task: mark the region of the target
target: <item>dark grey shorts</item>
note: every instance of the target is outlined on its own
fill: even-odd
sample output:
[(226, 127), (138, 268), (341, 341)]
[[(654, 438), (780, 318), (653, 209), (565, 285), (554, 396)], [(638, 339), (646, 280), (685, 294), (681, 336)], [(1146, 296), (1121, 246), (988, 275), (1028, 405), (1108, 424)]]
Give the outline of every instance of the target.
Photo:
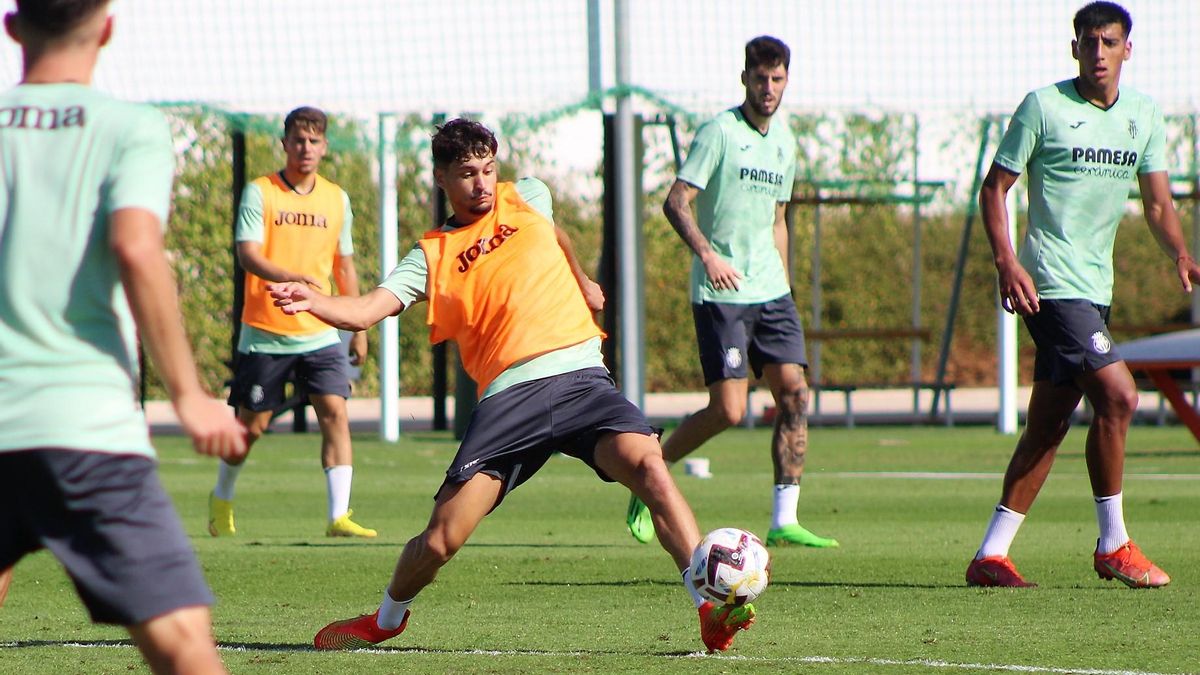
[(1094, 304), (1088, 300), (1040, 300), (1039, 312), (1023, 318), (1036, 346), (1034, 381), (1049, 381), (1056, 386), (1072, 383), (1076, 377), (1086, 372), (1092, 372), (1121, 359), (1107, 327), (1111, 307)]
[(289, 380), (294, 381), (303, 395), (322, 394), (338, 395), (348, 399), (351, 392), (349, 380), (349, 362), (344, 346), (339, 344), (302, 354), (267, 354), (255, 352), (239, 354), (237, 368), (228, 401), (231, 406), (244, 408), (256, 412), (279, 409), (286, 401), (284, 386)]
[(556, 451), (583, 460), (605, 481), (613, 481), (596, 466), (594, 457), (597, 441), (602, 434), (610, 432), (653, 435), (661, 432), (650, 426), (642, 412), (618, 391), (608, 373), (602, 368), (590, 368), (515, 385), (481, 401), (474, 410), (464, 438), (439, 491), (447, 486), (465, 482), (481, 471), (502, 480), (504, 486), (496, 505), (511, 491), (534, 475)]
[(773, 363), (794, 363), (807, 367), (805, 336), (795, 305), (789, 294), (768, 302), (756, 304), (696, 303), (692, 305), (701, 365), (706, 386), (725, 379), (748, 379), (747, 361), (752, 368), (756, 377), (761, 377), (763, 365)]
[(28, 553), (44, 548), (49, 549), (65, 568), (94, 622), (134, 625), (185, 607), (212, 605), (213, 600), (181, 523), (155, 472), (155, 461), (142, 456), (55, 449), (36, 449), (0, 454), (0, 570), (9, 567)]

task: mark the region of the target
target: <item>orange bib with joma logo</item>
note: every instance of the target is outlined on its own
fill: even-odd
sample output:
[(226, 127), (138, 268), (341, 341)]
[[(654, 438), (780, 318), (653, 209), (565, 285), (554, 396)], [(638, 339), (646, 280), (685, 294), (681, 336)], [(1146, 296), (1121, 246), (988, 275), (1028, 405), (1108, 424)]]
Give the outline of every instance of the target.
[(518, 362), (603, 335), (594, 320), (559, 243), (552, 223), (523, 201), (512, 183), (497, 184), (495, 207), (476, 223), (453, 230), (428, 232), (419, 242), (428, 262), (427, 319), (433, 344), (452, 339), (456, 342), (466, 371), (478, 385), (479, 396), (500, 373)]
[[(262, 253), (271, 261), (287, 270), (309, 275), (321, 281), (323, 292), (330, 292), (329, 281), (338, 252), (338, 243), (344, 223), (345, 204), (342, 190), (335, 184), (319, 176), (313, 190), (305, 195), (296, 194), (276, 173), (255, 180), (262, 193), (263, 238)], [(293, 336), (314, 334), (329, 330), (329, 326), (306, 312), (288, 316), (278, 309), (266, 290), (267, 281), (247, 272), (245, 276), (245, 295), (242, 319), (247, 325), (276, 334)]]

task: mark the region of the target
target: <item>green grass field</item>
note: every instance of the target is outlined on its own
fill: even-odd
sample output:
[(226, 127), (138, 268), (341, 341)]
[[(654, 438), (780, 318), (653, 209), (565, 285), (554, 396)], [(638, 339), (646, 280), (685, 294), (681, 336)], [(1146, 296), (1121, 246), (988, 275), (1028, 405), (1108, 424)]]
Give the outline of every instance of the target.
[[(1013, 546), (1012, 555), (1037, 590), (967, 589), (962, 576), (1000, 491), (1000, 478), (1014, 440), (986, 428), (815, 429), (801, 499), (801, 523), (842, 542), (837, 550), (773, 549), (773, 584), (759, 602), (760, 621), (723, 656), (702, 656), (694, 610), (666, 553), (637, 543), (624, 532), (625, 490), (600, 481), (579, 461), (558, 457), (483, 523), (469, 544), (418, 599), (406, 634), (371, 651), (329, 654), (310, 650), (312, 635), (328, 621), (374, 610), (402, 544), (422, 527), (455, 444), (444, 434), (412, 433), (396, 446), (356, 437), (355, 518), (382, 533), (374, 542), (324, 538), (325, 490), (318, 464), (318, 436), (270, 435), (256, 449), (238, 485), (238, 537), (217, 540), (205, 534), (206, 497), (216, 473), (213, 461), (194, 456), (180, 438), (160, 438), (163, 473), (217, 597), (214, 625), (227, 667), (239, 673), (576, 672), (1046, 673), (1180, 673), (1200, 671), (1200, 535), (1200, 449), (1183, 428), (1135, 427), (1131, 434), (1124, 502), (1130, 531), (1150, 556), (1174, 578), (1166, 589), (1138, 591), (1098, 579), (1090, 567), (1096, 529), (1082, 453), (1084, 428), (1072, 430), (1045, 489)], [(7, 604), (0, 612), (0, 673), (126, 673), (146, 670), (121, 628), (90, 625), (72, 587), (53, 559), (43, 551), (20, 562)], [(711, 457), (714, 479), (678, 478), (704, 530), (733, 525), (765, 535), (770, 513), (769, 430), (730, 431), (696, 454)]]

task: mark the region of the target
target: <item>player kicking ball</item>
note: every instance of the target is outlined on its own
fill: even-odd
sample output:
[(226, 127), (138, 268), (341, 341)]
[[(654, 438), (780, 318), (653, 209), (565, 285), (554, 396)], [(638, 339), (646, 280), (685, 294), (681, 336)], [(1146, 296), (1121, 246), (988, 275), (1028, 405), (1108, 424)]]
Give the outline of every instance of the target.
[(531, 179), (506, 184), (497, 182), (496, 139), (484, 125), (459, 119), (443, 125), (431, 139), (435, 181), (446, 193), (454, 214), (440, 229), (427, 233), (380, 286), (361, 297), (326, 296), (299, 282), (272, 284), (269, 292), (286, 315), (309, 314), (339, 328), (360, 331), (419, 302), (426, 301), (431, 342), (456, 341), (467, 373), (479, 386), (479, 399), (460, 447), (437, 494), (428, 527), (406, 544), (377, 611), (330, 624), (316, 634), (313, 645), (319, 649), (353, 649), (377, 644), (405, 631), (414, 599), (461, 548), (478, 525), (513, 490), (533, 476), (556, 450), (584, 461), (604, 480), (621, 482), (648, 505), (662, 545), (672, 557), (699, 614), (703, 642), (709, 650), (728, 650), (737, 632), (754, 622), (754, 607), (717, 606), (702, 599), (686, 579), (692, 553), (701, 539), (693, 514), (665, 467), (656, 433), (641, 411), (620, 394), (601, 361), (601, 333), (592, 315), (603, 307), (603, 291), (582, 272), (566, 234), (553, 224), (551, 199), (544, 183)]
[[(1080, 399), (1086, 396), (1095, 413), (1086, 440), (1086, 459), (1099, 529), (1092, 567), (1102, 579), (1116, 579), (1131, 587), (1162, 587), (1171, 578), (1143, 554), (1127, 533), (1123, 514), (1122, 485), (1127, 430), (1137, 406), (1138, 393), (1129, 369), (1115, 348), (1107, 327), (1112, 297), (1114, 243), (1131, 179), (1136, 176), (1148, 225), (1163, 251), (1174, 260), (1178, 280), (1187, 292), (1200, 276), (1200, 270), (1188, 252), (1172, 200), (1167, 168), (1163, 115), (1148, 97), (1119, 84), (1122, 64), (1131, 57), (1131, 17), (1122, 7), (1110, 2), (1093, 2), (1080, 9), (1074, 19), (1072, 52), (1079, 65), (1078, 77), (1031, 92), (1017, 109), (979, 194), (982, 214), (998, 273), (1002, 307), (1021, 315), (1037, 347), (1026, 427), (1007, 468), (1001, 494), (978, 552), (967, 568), (966, 581), (971, 586), (1033, 587), (1018, 571), (1008, 555), (1011, 543), (1047, 477)], [(1021, 172), (1029, 170), (1029, 223), (1019, 258), (1011, 247), (1005, 198)]]

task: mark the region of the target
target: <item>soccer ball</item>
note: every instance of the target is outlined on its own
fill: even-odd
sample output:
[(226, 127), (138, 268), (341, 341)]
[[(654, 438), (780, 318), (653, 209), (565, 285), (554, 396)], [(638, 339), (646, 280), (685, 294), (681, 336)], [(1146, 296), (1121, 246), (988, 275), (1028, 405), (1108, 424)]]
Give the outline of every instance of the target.
[(770, 574), (770, 557), (762, 542), (753, 534), (737, 528), (722, 528), (713, 531), (704, 537), (693, 553), (689, 570), (689, 580), (702, 597), (720, 605), (741, 605), (757, 598), (767, 587)]

